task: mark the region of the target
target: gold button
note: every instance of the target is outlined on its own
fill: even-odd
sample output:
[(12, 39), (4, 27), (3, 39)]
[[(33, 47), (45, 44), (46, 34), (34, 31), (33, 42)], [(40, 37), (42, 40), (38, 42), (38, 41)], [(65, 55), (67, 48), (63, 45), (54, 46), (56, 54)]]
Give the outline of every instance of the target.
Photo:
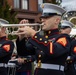
[(41, 60), (38, 61), (41, 62)]
[(41, 7), (44, 8), (44, 4), (43, 3)]
[(38, 56), (41, 57), (41, 55)]
[(42, 52), (44, 51), (39, 51)]
[(48, 38), (48, 36), (45, 36), (45, 38)]
[(40, 40), (41, 42), (42, 38), (40, 38)]
[(34, 37), (37, 38), (37, 36)]
[(46, 41), (43, 43), (47, 43), (47, 41)]
[(52, 31), (47, 32), (50, 34), (51, 32)]

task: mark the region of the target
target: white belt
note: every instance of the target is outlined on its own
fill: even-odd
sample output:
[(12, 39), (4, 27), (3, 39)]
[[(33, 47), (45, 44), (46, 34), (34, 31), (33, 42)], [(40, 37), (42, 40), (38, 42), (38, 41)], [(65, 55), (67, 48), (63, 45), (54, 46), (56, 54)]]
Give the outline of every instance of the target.
[(14, 63), (8, 63), (8, 67), (12, 67), (12, 68), (16, 67), (16, 64)]
[(16, 64), (12, 63), (4, 64), (6, 63), (0, 63), (0, 67), (16, 67)]
[(7, 64), (5, 63), (0, 63), (0, 67), (7, 67)]
[(55, 64), (46, 64), (42, 63), (41, 66), (41, 68), (47, 69), (51, 69), (56, 70), (64, 71), (64, 66)]

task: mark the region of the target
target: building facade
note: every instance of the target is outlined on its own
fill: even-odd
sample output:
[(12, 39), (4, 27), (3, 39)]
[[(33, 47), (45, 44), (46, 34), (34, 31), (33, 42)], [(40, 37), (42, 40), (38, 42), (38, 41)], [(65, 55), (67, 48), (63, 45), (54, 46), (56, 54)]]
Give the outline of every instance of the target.
[(40, 6), (39, 5), (45, 2), (49, 2), (50, 1), (51, 3), (51, 0), (7, 0), (12, 9), (12, 12), (17, 12), (17, 15), (16, 16), (19, 20), (24, 19), (29, 19), (29, 20), (31, 23), (36, 22), (40, 22), (39, 18), (41, 14)]
[(8, 3), (12, 9), (12, 13), (15, 12), (17, 12), (16, 18), (20, 19), (18, 20), (25, 19), (30, 19), (28, 20), (32, 23), (35, 22), (39, 22), (40, 21), (39, 18), (41, 14), (41, 12), (39, 10), (39, 4), (44, 2), (42, 1), (44, 0), (7, 0), (8, 2)]
[(40, 14), (40, 12), (38, 12), (38, 1), (36, 0), (8, 0), (8, 2), (10, 5), (12, 9), (12, 13), (15, 12), (17, 12), (16, 18), (20, 19), (18, 20), (25, 19), (29, 19), (31, 23), (32, 22), (36, 22), (40, 20), (38, 19)]

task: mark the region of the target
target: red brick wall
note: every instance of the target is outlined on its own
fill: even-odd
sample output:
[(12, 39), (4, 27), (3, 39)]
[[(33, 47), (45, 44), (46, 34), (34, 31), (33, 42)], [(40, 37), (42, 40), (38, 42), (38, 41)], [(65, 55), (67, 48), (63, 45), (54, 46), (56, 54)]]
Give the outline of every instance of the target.
[(32, 11), (37, 11), (38, 9), (38, 1), (36, 0), (29, 0), (29, 10)]
[(7, 0), (9, 5), (13, 7), (13, 0)]

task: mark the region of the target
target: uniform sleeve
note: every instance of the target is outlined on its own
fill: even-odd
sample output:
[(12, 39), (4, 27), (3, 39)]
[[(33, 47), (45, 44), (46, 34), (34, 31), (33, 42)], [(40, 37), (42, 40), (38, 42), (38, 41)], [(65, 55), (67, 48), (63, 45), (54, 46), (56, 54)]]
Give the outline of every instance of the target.
[(0, 58), (4, 57), (10, 54), (12, 54), (12, 53), (14, 49), (14, 43), (11, 41), (5, 41), (2, 45), (1, 47), (0, 45)]
[(21, 56), (34, 55), (35, 54), (35, 50), (31, 44), (29, 44), (29, 43), (24, 37), (23, 39), (19, 41), (19, 37), (16, 41), (17, 51), (18, 55)]
[(53, 57), (57, 57), (62, 55), (66, 53), (70, 50), (70, 42), (65, 35), (65, 37), (61, 37), (57, 39), (59, 40), (54, 41), (56, 42), (49, 41), (42, 36), (41, 37), (38, 33), (36, 34), (35, 35), (31, 40), (30, 43), (37, 47), (41, 50), (46, 54), (49, 56)]
[[(23, 39), (19, 41), (19, 37), (16, 41), (17, 49), (18, 56), (22, 56), (22, 58), (26, 58), (25, 61), (25, 62), (29, 63), (27, 62), (32, 62), (36, 60), (35, 52), (35, 48), (33, 48), (33, 47), (30, 43), (29, 45), (29, 41), (27, 41), (24, 37)], [(29, 56), (31, 57), (28, 57)]]
[(73, 60), (71, 61), (76, 61), (76, 40), (73, 40), (71, 43), (71, 56)]

